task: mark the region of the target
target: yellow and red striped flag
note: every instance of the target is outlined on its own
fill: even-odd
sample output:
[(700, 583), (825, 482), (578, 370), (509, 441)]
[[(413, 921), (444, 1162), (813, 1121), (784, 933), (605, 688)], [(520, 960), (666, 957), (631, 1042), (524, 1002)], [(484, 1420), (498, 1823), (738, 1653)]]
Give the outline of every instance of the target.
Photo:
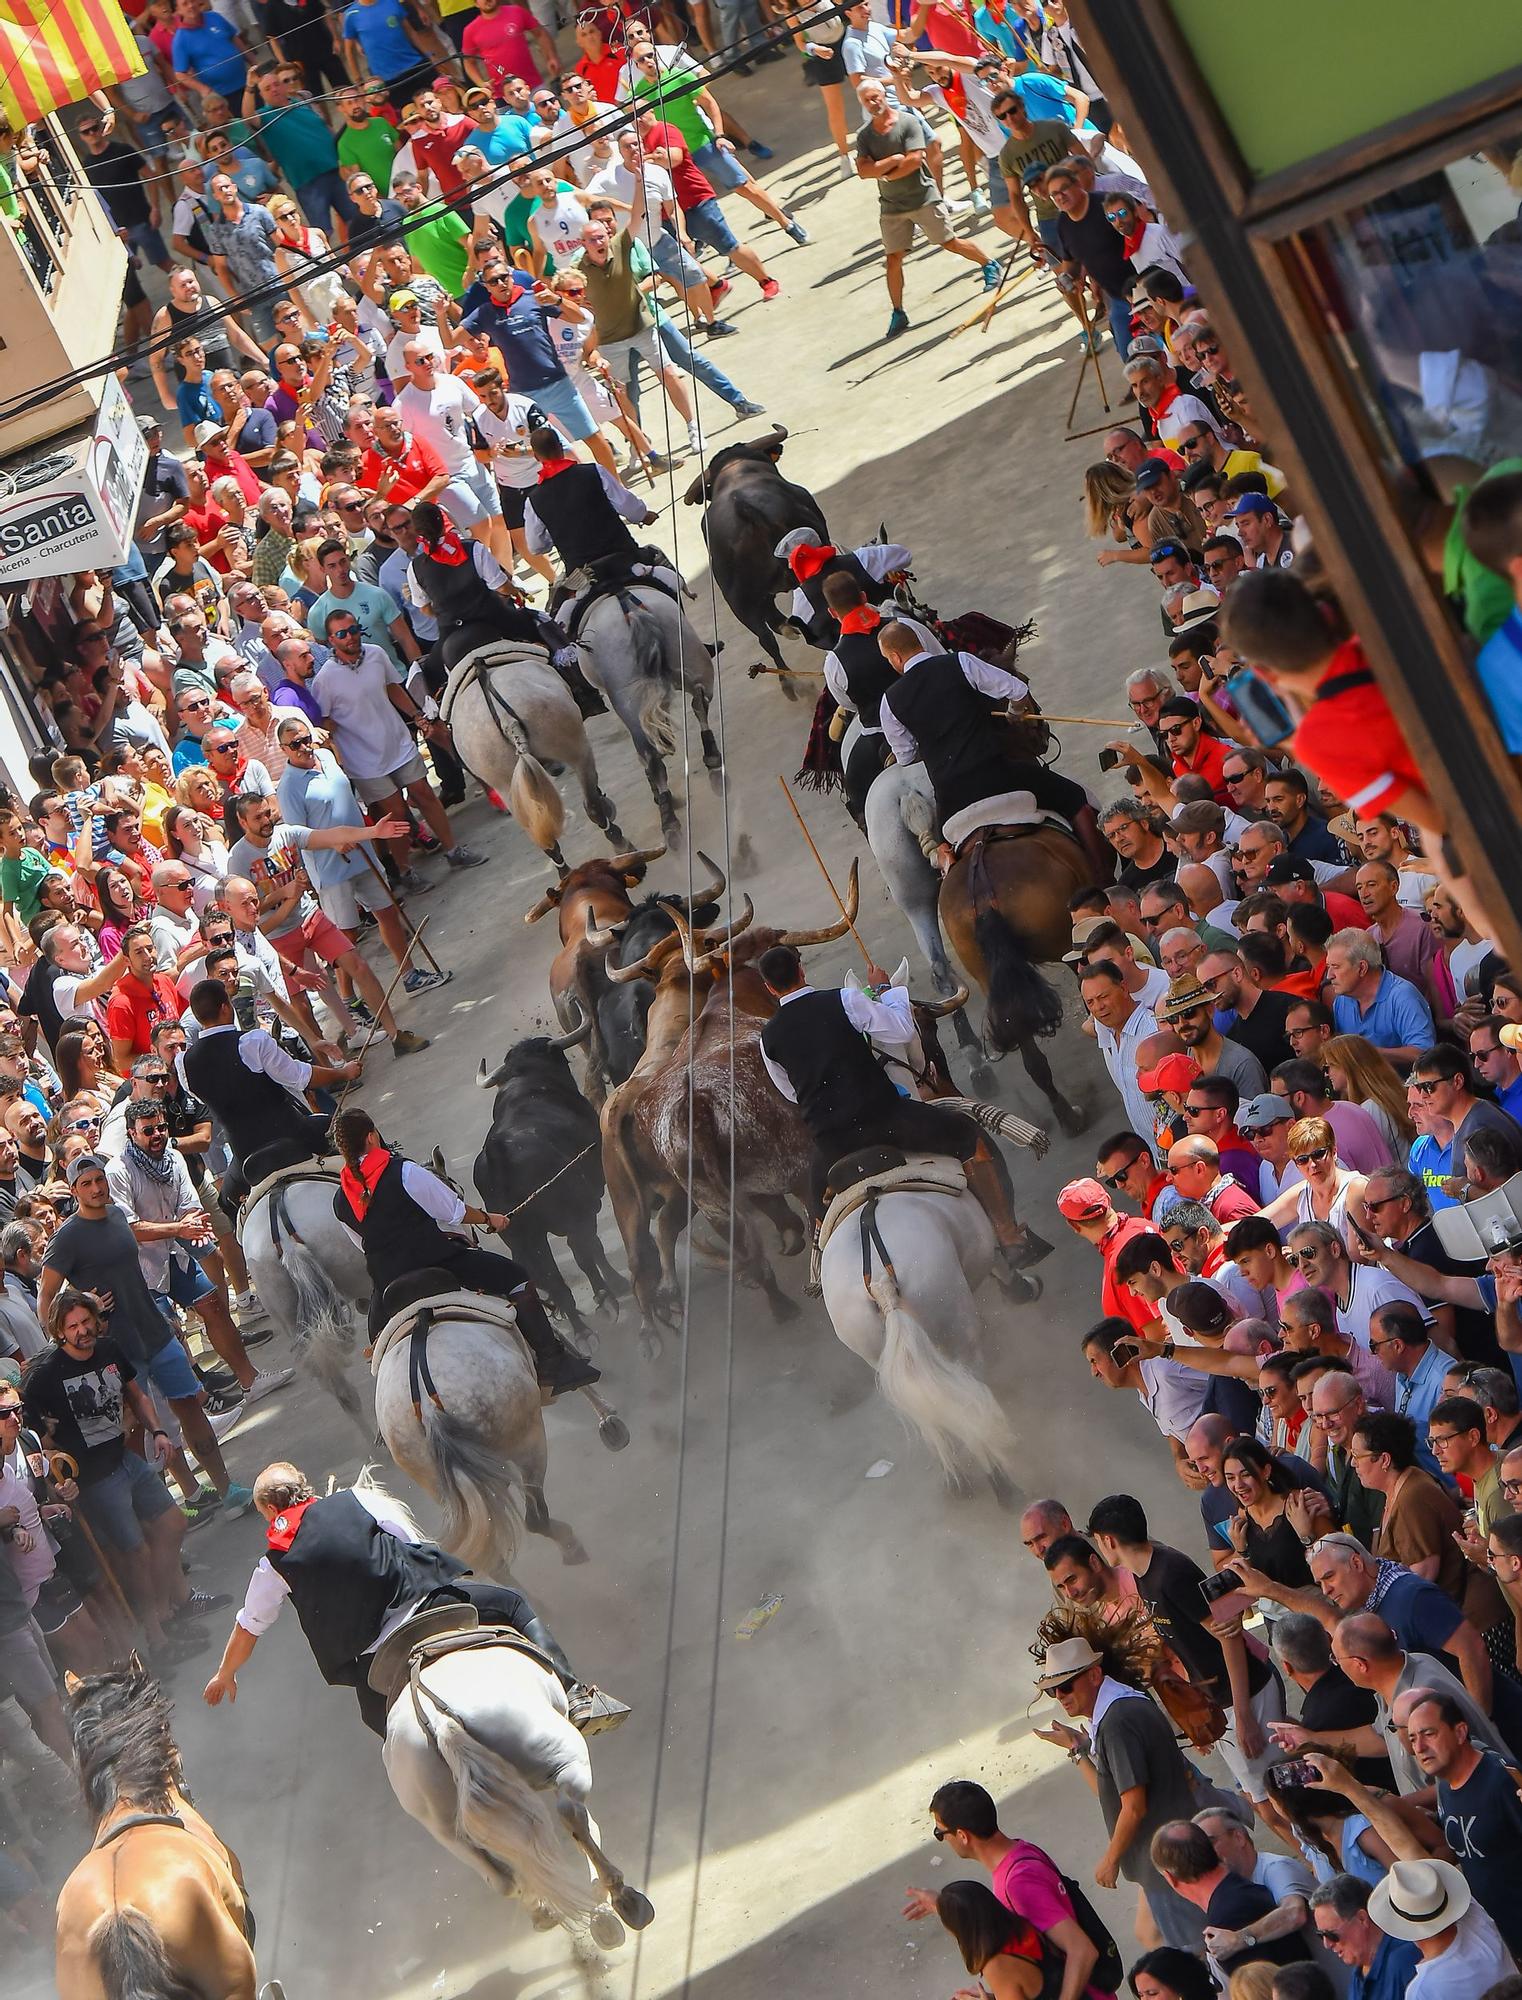
[(0, 0), (0, 109), (15, 130), (63, 106), (79, 101), (93, 91), (143, 73), (146, 66), (134, 43), (130, 26), (117, 0)]

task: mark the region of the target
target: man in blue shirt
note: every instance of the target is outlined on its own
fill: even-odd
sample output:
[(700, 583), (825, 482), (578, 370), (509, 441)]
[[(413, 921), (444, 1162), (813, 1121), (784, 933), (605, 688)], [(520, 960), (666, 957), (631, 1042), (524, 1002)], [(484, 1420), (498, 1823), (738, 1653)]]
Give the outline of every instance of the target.
[(1308, 1898), (1317, 1939), (1351, 1971), (1346, 2000), (1401, 2000), (1420, 1960), (1416, 1944), (1384, 1934), (1366, 1914), (1371, 1884), (1342, 1872), (1315, 1886)]
[(356, 51), (360, 51), (371, 75), (387, 85), (389, 94), (398, 109), (420, 80), (425, 80), (434, 65), (432, 55), (403, 0), (357, 0), (341, 16), (346, 59), (357, 82), (360, 74)]
[(241, 41), (232, 23), (209, 8), (208, 0), (177, 0), (176, 11), (177, 26), (172, 39), (171, 50), (175, 80), (182, 88), (200, 95), (218, 94), (235, 104), (245, 86), (248, 72)]
[(477, 87), (465, 93), (465, 110), (477, 127), (471, 142), (491, 166), (500, 166), (510, 159), (533, 151), (536, 139), (546, 128), (526, 112), (500, 111), (488, 89)]
[(1423, 995), (1407, 981), (1385, 969), (1379, 944), (1367, 932), (1349, 928), (1332, 934), (1327, 942), (1326, 971), (1334, 989), (1333, 1012), (1337, 1033), (1361, 1035), (1383, 1051), (1397, 1069), (1409, 1066), (1420, 1052), (1433, 1046), (1435, 1034), (1431, 1011)]
[(446, 350), (456, 344), (455, 325), (470, 333), (484, 332), (502, 354), (514, 392), (530, 396), (567, 434), (586, 443), (594, 458), (610, 472), (616, 470), (611, 448), (577, 388), (562, 365), (547, 327), (550, 316), (561, 317), (555, 295), (541, 283), (524, 290), (516, 273), (504, 265), (490, 264), (482, 279), (486, 301), (463, 313), (448, 301), (441, 302), (438, 323)]
[(1497, 1016), (1486, 1016), (1471, 1029), (1469, 1040), (1470, 1055), (1478, 1076), (1495, 1092), (1496, 1102), (1509, 1115), (1522, 1121), (1522, 1063), (1513, 1049), (1501, 1043), (1499, 1033), (1505, 1022)]

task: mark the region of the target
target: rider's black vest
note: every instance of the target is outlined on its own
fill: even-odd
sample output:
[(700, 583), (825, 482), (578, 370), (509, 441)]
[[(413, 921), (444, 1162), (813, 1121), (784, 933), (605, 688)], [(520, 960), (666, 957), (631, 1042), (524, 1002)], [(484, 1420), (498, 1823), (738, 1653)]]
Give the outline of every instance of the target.
[(335, 1207), (359, 1235), (369, 1277), (377, 1295), (395, 1281), (418, 1270), (445, 1264), (467, 1246), (462, 1238), (450, 1235), (414, 1201), (402, 1183), (403, 1156), (394, 1153), (378, 1182), (363, 1216), (357, 1218), (344, 1192), (335, 1197)]
[(932, 785), (941, 822), (964, 807), (1008, 789), (1013, 781), (1008, 757), (997, 745), (989, 723), (996, 704), (971, 686), (954, 656), (945, 654), (922, 659), (896, 678), (896, 684), (882, 697), (886, 707), (914, 738)]
[(867, 1038), (850, 1023), (837, 989), (811, 991), (783, 1004), (762, 1030), (763, 1051), (787, 1073), (803, 1117), (815, 1141), (846, 1132), (896, 1103), (899, 1095), (873, 1054)]
[(884, 695), (900, 678), (888, 664), (879, 648), (877, 635), (880, 627), (870, 632), (843, 633), (831, 648), (844, 672), (849, 693), (864, 729), (879, 728), (879, 706)]
[(498, 598), (481, 577), (470, 554), (463, 563), (451, 565), (427, 556), (420, 547), (410, 563), (419, 587), (440, 627), (447, 630), (478, 621), (493, 622)]
[(240, 1168), (249, 1156), (265, 1146), (296, 1140), (311, 1147), (311, 1122), (305, 1109), (278, 1082), (245, 1064), (240, 1054), (241, 1034), (233, 1030), (204, 1034), (184, 1052), (183, 1063), (187, 1084), (220, 1121), (229, 1147)]
[(534, 486), (528, 500), (550, 536), (567, 571), (613, 556), (635, 560), (640, 552), (623, 519), (617, 513), (602, 486), (597, 466), (579, 463)]
[(829, 576), (847, 575), (857, 583), (872, 604), (879, 603), (891, 594), (891, 586), (874, 578), (853, 551), (838, 549), (828, 562), (812, 576), (798, 585), (807, 599), (816, 619), (822, 617), (832, 622), (835, 618), (824, 598), (824, 585)]
[(268, 1561), (287, 1584), (300, 1624), (326, 1683), (357, 1686), (363, 1678), (362, 1654), (374, 1644), (387, 1615), (414, 1603), (466, 1573), (466, 1565), (431, 1543), (409, 1544), (382, 1529), (359, 1500), (347, 1491), (316, 1499), (306, 1507), (288, 1550), (268, 1549)]

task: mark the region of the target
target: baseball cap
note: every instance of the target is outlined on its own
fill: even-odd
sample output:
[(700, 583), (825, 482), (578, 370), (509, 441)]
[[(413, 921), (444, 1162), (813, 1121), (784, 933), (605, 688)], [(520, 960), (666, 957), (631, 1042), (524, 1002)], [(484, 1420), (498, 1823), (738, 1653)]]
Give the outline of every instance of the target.
[(1288, 1099), (1275, 1093), (1262, 1093), (1240, 1104), (1235, 1119), (1236, 1129), (1245, 1134), (1259, 1132), (1278, 1122), (1294, 1120), (1296, 1114)]
[(227, 435), (228, 426), (224, 423), (213, 422), (208, 420), (196, 425), (193, 438), (196, 449), (201, 449), (215, 437)]
[(1152, 1095), (1162, 1092), (1181, 1094), (1188, 1090), (1203, 1073), (1202, 1067), (1192, 1055), (1187, 1053), (1174, 1053), (1164, 1057), (1153, 1069), (1138, 1072), (1137, 1083), (1144, 1095)]
[(1026, 167), (1021, 177), (1023, 186), (1029, 186), (1045, 177), (1049, 169), (1050, 163), (1037, 161)]
[(1149, 554), (1149, 565), (1154, 567), (1161, 561), (1169, 557), (1175, 558), (1187, 564), (1192, 563), (1192, 559), (1186, 547), (1179, 541), (1170, 539), (1154, 545)]
[(1063, 955), (1063, 963), (1076, 964), (1086, 956), (1084, 948), (1098, 929), (1113, 925), (1114, 920), (1108, 916), (1093, 915), (1079, 919), (1073, 926), (1072, 933), (1073, 949)]
[(1226, 824), (1224, 810), (1211, 800), (1193, 800), (1177, 807), (1172, 816), (1171, 824), (1175, 832), (1224, 834)]
[(1233, 519), (1247, 515), (1276, 516), (1278, 511), (1274, 502), (1265, 495), (1250, 492), (1242, 495), (1228, 512), (1226, 518)]
[(1146, 491), (1160, 484), (1170, 468), (1161, 460), (1154, 457), (1147, 457), (1135, 475), (1136, 491)]
[(1091, 1176), (1070, 1181), (1062, 1187), (1057, 1198), (1058, 1211), (1067, 1221), (1074, 1222), (1097, 1219), (1112, 1207), (1109, 1195), (1100, 1183)]
[(1265, 873), (1265, 883), (1275, 886), (1290, 882), (1316, 882), (1314, 866), (1305, 858), (1282, 853), (1270, 863)]
[(1196, 628), (1214, 621), (1219, 613), (1220, 599), (1217, 592), (1209, 588), (1203, 588), (1186, 594), (1180, 606), (1181, 617), (1171, 626), (1173, 636), (1180, 636)]
[(408, 306), (416, 306), (419, 302), (416, 294), (409, 290), (401, 290), (391, 294), (388, 303), (388, 310), (393, 313)]
[(103, 1158), (94, 1153), (82, 1153), (71, 1162), (66, 1171), (66, 1178), (69, 1186), (73, 1187), (84, 1174), (92, 1170), (106, 1171), (106, 1163)]
[(159, 417), (149, 414), (141, 414), (137, 419), (140, 432), (145, 436), (156, 430), (162, 430), (162, 421)]

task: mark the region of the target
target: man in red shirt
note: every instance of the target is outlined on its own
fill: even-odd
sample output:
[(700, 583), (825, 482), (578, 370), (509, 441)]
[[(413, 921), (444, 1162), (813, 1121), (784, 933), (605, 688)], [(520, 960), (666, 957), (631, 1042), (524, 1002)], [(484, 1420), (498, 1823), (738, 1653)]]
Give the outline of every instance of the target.
[(152, 1052), (152, 1029), (161, 1021), (179, 1019), (183, 1010), (172, 976), (156, 969), (156, 953), (150, 927), (146, 922), (130, 926), (123, 935), (121, 948), (128, 968), (115, 984), (107, 1004), (106, 1028), (111, 1047), (113, 1066), (120, 1075), (127, 1073), (134, 1058)]
[[(557, 80), (561, 66), (553, 40), (526, 7), (497, 0), (477, 0), (476, 15), (465, 27), (460, 44), (470, 79), (496, 92), (500, 83), (509, 76), (520, 76), (532, 87)], [(535, 63), (535, 52), (543, 69)]]
[(376, 409), (373, 422), (375, 444), (367, 449), (356, 482), (361, 488), (397, 505), (436, 497), (448, 483), (448, 471), (438, 453), (422, 440), (408, 433), (399, 414), (390, 405)]
[(1231, 802), (1222, 769), (1235, 746), (1205, 733), (1203, 716), (1197, 704), (1187, 696), (1175, 696), (1164, 702), (1159, 709), (1159, 730), (1165, 751), (1170, 757), (1172, 775), (1176, 778), (1188, 775), (1203, 775), (1211, 786), (1215, 801), (1224, 808)]
[(454, 164), (454, 155), (464, 144), (473, 142), (478, 128), (468, 116), (447, 116), (436, 92), (430, 89), (420, 93), (417, 99), (419, 117), (408, 133), (417, 167), (432, 176), (440, 193), (447, 198), (459, 194), (466, 184)]
[[(208, 487), (220, 477), (235, 477), (248, 506), (256, 508), (264, 489), (258, 476), (246, 458), (229, 444), (229, 424), (214, 424), (209, 421), (196, 427), (194, 441), (204, 466)], [(244, 409), (249, 407), (245, 398)]]
[(623, 51), (611, 49), (607, 41), (601, 16), (578, 14), (574, 32), (579, 54), (573, 70), (591, 84), (594, 96), (600, 103), (616, 104), (618, 84), (625, 67)]
[(686, 222), (688, 233), (697, 243), (729, 257), (736, 267), (759, 284), (764, 298), (775, 298), (781, 286), (770, 274), (756, 252), (737, 238), (724, 213), (712, 182), (697, 168), (678, 128), (645, 111), (638, 118), (642, 155), (670, 173), (677, 202)]
[(231, 566), (227, 549), (219, 542), (220, 531), (228, 525), (228, 516), (209, 497), (207, 472), (195, 457), (185, 460), (184, 469), (190, 497), (182, 520), (195, 532), (199, 552), (215, 571), (224, 576), (230, 574)]
[(1106, 1316), (1123, 1316), (1139, 1330), (1152, 1323), (1155, 1313), (1126, 1288), (1118, 1284), (1114, 1276), (1114, 1264), (1123, 1246), (1138, 1235), (1151, 1233), (1151, 1223), (1141, 1216), (1123, 1217), (1115, 1210), (1105, 1189), (1093, 1178), (1081, 1178), (1065, 1185), (1059, 1192), (1057, 1208), (1072, 1230), (1099, 1250), (1104, 1265), (1100, 1311)]

